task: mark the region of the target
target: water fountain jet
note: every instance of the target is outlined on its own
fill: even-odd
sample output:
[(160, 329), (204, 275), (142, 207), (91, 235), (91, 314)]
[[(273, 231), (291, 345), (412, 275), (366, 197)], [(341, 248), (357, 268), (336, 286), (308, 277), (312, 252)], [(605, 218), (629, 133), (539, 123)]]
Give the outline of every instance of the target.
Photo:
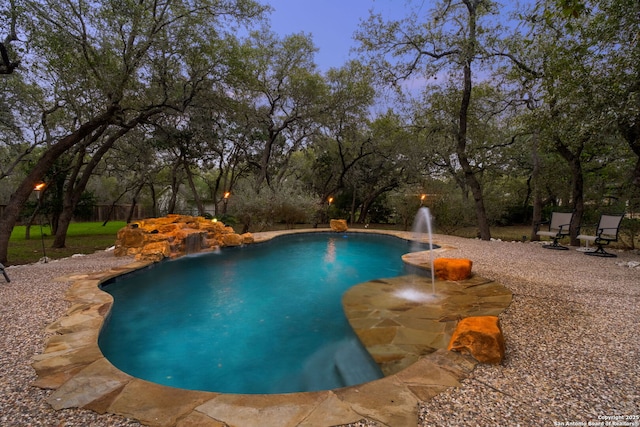
[(413, 239), (412, 251), (420, 251), (420, 243), (422, 242), (424, 234), (426, 234), (428, 238), (429, 248), (429, 263), (431, 275), (432, 289), (432, 294), (436, 294), (435, 287), (435, 273), (433, 259), (433, 246), (432, 223), (432, 218), (428, 207), (421, 207), (418, 211), (415, 217), (412, 229)]

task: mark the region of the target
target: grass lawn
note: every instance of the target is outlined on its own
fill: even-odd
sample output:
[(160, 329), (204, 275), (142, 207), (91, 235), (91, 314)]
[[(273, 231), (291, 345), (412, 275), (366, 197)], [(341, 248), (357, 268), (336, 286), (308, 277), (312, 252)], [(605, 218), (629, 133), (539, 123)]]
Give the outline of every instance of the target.
[[(44, 247), (47, 257), (54, 259), (65, 258), (75, 254), (90, 254), (114, 245), (117, 231), (127, 224), (123, 221), (114, 221), (108, 223), (103, 227), (101, 222), (74, 223), (70, 224), (66, 240), (66, 248), (56, 249), (51, 248), (53, 240), (50, 228), (45, 226), (42, 230), (44, 235)], [(30, 240), (25, 240), (25, 226), (15, 226), (10, 237), (8, 255), (9, 265), (24, 264), (37, 262), (43, 255), (40, 225), (32, 225), (30, 232), (31, 236)]]

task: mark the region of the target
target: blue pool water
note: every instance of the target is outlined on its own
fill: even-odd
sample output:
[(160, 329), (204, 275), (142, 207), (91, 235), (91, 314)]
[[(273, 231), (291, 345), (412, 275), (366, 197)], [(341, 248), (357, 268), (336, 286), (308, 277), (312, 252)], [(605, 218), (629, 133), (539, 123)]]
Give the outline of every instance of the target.
[(133, 376), (157, 383), (187, 389), (233, 393), (279, 393), (324, 390), (367, 382), (383, 376), (378, 367), (360, 343), (346, 320), (341, 303), (342, 294), (353, 285), (373, 279), (398, 276), (405, 271), (400, 256), (410, 250), (406, 241), (390, 236), (352, 233), (309, 233), (283, 236), (269, 242), (238, 248), (225, 248), (220, 253), (183, 257), (104, 283), (103, 289), (115, 297), (112, 312), (99, 338), (99, 345), (105, 356), (119, 369)]

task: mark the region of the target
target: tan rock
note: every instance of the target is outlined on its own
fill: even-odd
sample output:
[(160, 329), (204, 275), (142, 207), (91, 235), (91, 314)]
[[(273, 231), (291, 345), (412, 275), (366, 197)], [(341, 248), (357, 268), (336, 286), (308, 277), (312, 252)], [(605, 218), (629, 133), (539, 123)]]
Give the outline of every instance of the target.
[(477, 317), (469, 317), (461, 320), (458, 324), (452, 336), (447, 349), (469, 354), (481, 363), (499, 364), (503, 360), (505, 353), (505, 344), (498, 317), (494, 316), (481, 316)]
[(138, 379), (134, 379), (128, 383), (113, 401), (107, 411), (130, 417), (135, 418), (145, 425), (162, 426), (175, 426), (178, 420), (192, 412), (194, 408), (215, 397), (217, 393), (210, 393), (188, 390), (180, 390), (148, 382)]
[(121, 247), (115, 247), (114, 252), (114, 256), (118, 257), (127, 256), (128, 254), (128, 248), (123, 246), (119, 246)]
[(54, 352), (47, 352), (36, 355), (32, 358), (32, 366), (36, 372), (38, 378), (34, 385), (43, 388), (58, 388), (85, 367), (103, 356), (97, 345), (91, 345), (77, 348), (72, 348)]
[(338, 232), (343, 232), (348, 230), (348, 228), (346, 220), (342, 219), (332, 219), (330, 222), (330, 226), (331, 230)]
[(144, 244), (144, 232), (140, 229), (136, 227), (129, 226), (123, 228), (118, 231), (117, 236), (117, 240), (120, 244), (115, 246), (122, 246), (127, 248), (136, 247), (142, 247)]
[(214, 237), (212, 238), (207, 238), (205, 243), (207, 247), (207, 248), (214, 249), (221, 246), (222, 244), (223, 243)]
[(146, 244), (140, 253), (136, 255), (136, 260), (144, 260), (159, 261), (170, 256), (171, 255), (170, 246), (168, 241), (162, 241), (158, 242), (154, 242)]
[(171, 240), (167, 238), (171, 235), (159, 233), (148, 233), (144, 235), (145, 239), (145, 246), (150, 243)]
[(364, 329), (358, 331), (358, 336), (360, 340), (366, 347), (378, 345), (389, 344), (393, 341), (396, 336), (398, 329), (397, 327), (374, 327), (376, 328)]
[(118, 232), (114, 254), (118, 256), (134, 255), (138, 261), (147, 261), (156, 262), (168, 257), (173, 258), (190, 253), (212, 250), (222, 246), (237, 246), (254, 242), (254, 238), (250, 233), (246, 233), (241, 236), (235, 233), (234, 229), (217, 220), (210, 220), (200, 217), (177, 215), (168, 215), (167, 217), (146, 219), (129, 225)]
[(233, 233), (234, 234), (225, 234), (222, 236), (222, 241), (224, 246), (239, 246), (243, 244), (243, 240), (241, 236), (237, 234)]
[[(257, 427), (280, 426), (310, 426), (306, 421), (317, 407), (329, 398), (331, 392), (319, 392), (315, 393), (269, 394), (258, 395), (224, 394), (208, 401), (196, 408), (198, 412), (205, 414), (212, 419), (224, 420), (228, 426)], [(333, 399), (329, 402), (336, 402), (335, 411), (345, 415), (345, 419), (352, 420), (348, 415), (353, 415), (351, 411), (342, 411), (346, 406)], [(323, 423), (314, 425), (328, 425)]]
[(201, 230), (207, 230), (205, 231), (216, 233), (214, 232), (218, 229), (217, 222), (213, 222), (208, 220), (204, 220), (198, 224), (198, 228)]
[(213, 419), (204, 414), (197, 411), (193, 411), (177, 421), (176, 427), (228, 427), (228, 424)]
[(93, 362), (84, 366), (83, 369), (63, 384), (61, 384), (57, 390), (50, 395), (47, 401), (56, 411), (65, 408), (80, 407), (84, 407), (95, 410), (100, 413), (104, 413), (107, 405), (113, 400), (114, 394), (123, 388), (133, 378), (112, 366), (104, 357), (100, 357)]
[(136, 255), (141, 252), (142, 248), (143, 247), (138, 247), (140, 248), (127, 248), (126, 253), (123, 255), (127, 256), (131, 256)]
[(446, 280), (459, 281), (468, 279), (471, 275), (472, 261), (468, 259), (448, 258), (438, 258), (434, 260), (434, 268), (436, 277), (442, 280)]
[(219, 221), (214, 221), (216, 222), (212, 222), (212, 230), (218, 234), (225, 232), (226, 227), (225, 224)]
[(156, 218), (155, 220), (160, 223), (161, 222), (167, 223), (174, 222), (186, 222), (186, 218), (188, 218), (188, 216), (176, 214), (169, 214), (164, 217)]
[(160, 225), (157, 228), (157, 229), (159, 233), (170, 233), (175, 232), (181, 228), (182, 228), (180, 223), (170, 223), (172, 224), (168, 224)]

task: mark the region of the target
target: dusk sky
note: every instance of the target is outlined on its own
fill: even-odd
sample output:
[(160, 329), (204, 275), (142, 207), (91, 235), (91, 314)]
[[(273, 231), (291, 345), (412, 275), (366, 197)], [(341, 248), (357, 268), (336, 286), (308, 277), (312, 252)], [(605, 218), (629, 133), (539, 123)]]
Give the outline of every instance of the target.
[[(350, 49), (356, 45), (353, 36), (361, 20), (367, 20), (371, 8), (376, 13), (380, 13), (388, 19), (398, 19), (405, 16), (408, 3), (413, 7), (420, 6), (426, 11), (430, 9), (435, 2), (431, 0), (414, 0), (409, 2), (405, 0), (261, 0), (262, 3), (268, 3), (275, 9), (271, 15), (272, 30), (281, 36), (302, 32), (312, 33), (314, 44), (320, 49), (315, 58), (321, 71), (325, 71), (331, 67), (340, 67), (350, 58), (349, 53)], [(512, 8), (519, 4), (531, 2), (529, 0), (504, 1), (502, 6)]]
[(271, 16), (272, 30), (282, 36), (301, 32), (312, 33), (314, 43), (320, 50), (316, 55), (316, 62), (322, 72), (331, 67), (341, 67), (349, 58), (349, 51), (356, 44), (352, 37), (358, 26), (360, 21), (368, 18), (370, 9), (390, 17), (402, 17), (406, 0), (264, 0), (263, 3), (268, 3), (275, 9)]

